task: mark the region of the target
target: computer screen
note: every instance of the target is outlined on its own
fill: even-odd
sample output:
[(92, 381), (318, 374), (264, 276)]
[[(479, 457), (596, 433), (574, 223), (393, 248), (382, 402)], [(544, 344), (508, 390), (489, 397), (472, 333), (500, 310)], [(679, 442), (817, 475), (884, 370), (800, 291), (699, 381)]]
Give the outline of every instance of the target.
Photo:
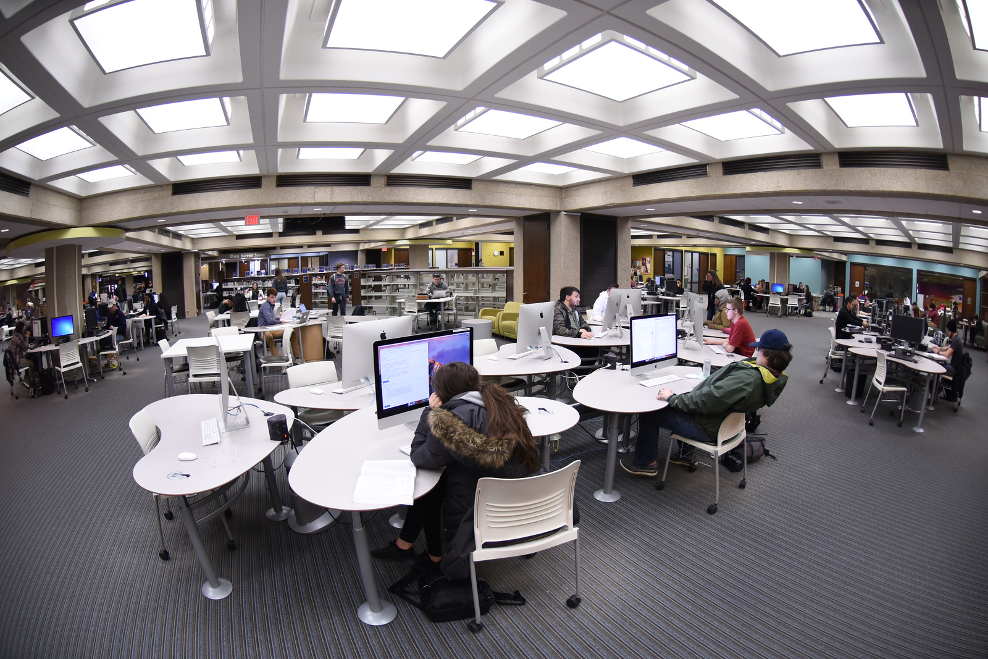
[(434, 373), (448, 363), (459, 361), (471, 364), (473, 355), (472, 328), (442, 331), (413, 337), (383, 340), (374, 343), (375, 394), (377, 403), (377, 415), (380, 427), (389, 427), (415, 418), (415, 411), (427, 405), (429, 397), (433, 393), (432, 380)]
[(661, 315), (639, 316), (631, 318), (630, 328), (631, 365), (633, 369), (647, 366), (662, 361), (675, 358), (677, 354), (677, 314)]
[(915, 345), (919, 345), (926, 334), (927, 324), (927, 318), (916, 318), (904, 315), (893, 315), (889, 332), (891, 337), (896, 340), (905, 341)]
[(541, 345), (540, 328), (545, 328), (547, 335), (552, 336), (554, 302), (542, 302), (544, 303), (524, 304), (519, 307), (519, 314), (517, 328), (517, 351), (522, 352), (533, 347), (546, 347)]
[(785, 285), (781, 283), (771, 283), (771, 293), (782, 294), (785, 292)]
[(212, 289), (215, 290), (219, 285), (219, 283), (217, 282), (213, 282), (212, 285)]
[(346, 347), (346, 356), (343, 360), (342, 369), (342, 387), (347, 389), (368, 384), (375, 378), (373, 346), (379, 340), (403, 338), (412, 334), (413, 316), (407, 315), (359, 323), (345, 324), (342, 330), (343, 343)]
[(51, 337), (56, 338), (74, 335), (74, 324), (72, 315), (68, 315), (66, 316), (56, 317), (52, 318), (51, 325)]
[(98, 318), (97, 309), (91, 307), (84, 310), (84, 326), (87, 331), (94, 331), (98, 329)]

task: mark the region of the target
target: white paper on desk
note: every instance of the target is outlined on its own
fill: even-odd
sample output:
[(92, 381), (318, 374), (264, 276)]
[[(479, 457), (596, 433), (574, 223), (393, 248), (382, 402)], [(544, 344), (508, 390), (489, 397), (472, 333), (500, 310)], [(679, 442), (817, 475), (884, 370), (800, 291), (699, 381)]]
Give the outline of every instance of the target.
[(380, 460), (378, 461), (365, 461), (358, 477), (353, 499), (355, 503), (378, 503), (390, 505), (401, 504), (410, 505), (414, 503), (414, 487), (417, 468), (408, 460)]

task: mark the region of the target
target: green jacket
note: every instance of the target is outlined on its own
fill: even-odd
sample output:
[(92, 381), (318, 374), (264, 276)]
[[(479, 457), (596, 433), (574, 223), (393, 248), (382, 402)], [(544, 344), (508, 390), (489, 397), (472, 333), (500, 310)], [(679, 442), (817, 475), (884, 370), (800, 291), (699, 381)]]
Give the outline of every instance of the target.
[(784, 373), (776, 378), (768, 369), (755, 365), (754, 359), (730, 364), (712, 374), (690, 392), (671, 396), (668, 400), (669, 407), (691, 415), (695, 423), (712, 441), (716, 441), (719, 428), (723, 420), (732, 412), (753, 412), (764, 406), (770, 406), (778, 399), (788, 380)]

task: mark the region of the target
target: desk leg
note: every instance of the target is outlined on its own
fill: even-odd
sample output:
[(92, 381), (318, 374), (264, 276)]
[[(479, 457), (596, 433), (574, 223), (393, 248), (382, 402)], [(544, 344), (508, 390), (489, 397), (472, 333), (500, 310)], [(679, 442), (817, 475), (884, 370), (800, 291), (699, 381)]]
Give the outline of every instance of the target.
[[(858, 404), (856, 399), (858, 379), (860, 370), (861, 356), (855, 354), (855, 359), (854, 380), (852, 384), (852, 394), (850, 399), (845, 403), (849, 405), (856, 405)], [(848, 351), (848, 355), (850, 355), (850, 351)]]
[(166, 396), (169, 397), (173, 396), (175, 392), (173, 370), (173, 360), (170, 358), (163, 359), (166, 376)]
[(389, 524), (396, 529), (402, 530), (409, 506), (401, 505), (398, 507), (398, 511), (389, 518)]
[(268, 490), (272, 503), (272, 508), (267, 510), (265, 514), (268, 519), (274, 521), (282, 521), (287, 520), (292, 509), (283, 505), (278, 488), (271, 458), (269, 453), (262, 462), (264, 466), (264, 472)]
[(367, 601), (359, 606), (357, 613), (359, 619), (367, 625), (380, 626), (390, 623), (397, 615), (397, 609), (393, 604), (385, 600), (381, 600), (376, 584), (368, 542), (359, 511), (352, 511), (350, 514), (352, 522), (354, 541), (362, 583)]
[(608, 428), (607, 432), (608, 438), (607, 460), (606, 461), (604, 485), (602, 489), (595, 492), (594, 497), (599, 501), (609, 503), (619, 501), (621, 494), (613, 489), (613, 483), (616, 463), (616, 459), (618, 440), (618, 430), (622, 419), (622, 415), (615, 413), (608, 414)]
[(254, 380), (254, 377), (256, 365), (254, 349), (252, 344), (250, 349), (243, 354), (246, 379), (247, 385), (250, 392), (250, 397), (254, 396), (256, 392)]
[(550, 469), (550, 455), (551, 453), (550, 436), (544, 436), (540, 438), (541, 442), (541, 463), (543, 468), (547, 471)]
[(851, 354), (847, 348), (844, 352), (842, 361), (842, 365), (839, 386), (834, 390), (839, 393), (844, 393), (844, 384), (846, 373), (847, 363), (850, 358)]
[(179, 504), (179, 513), (207, 581), (201, 585), (201, 594), (210, 600), (222, 600), (232, 593), (232, 583), (228, 580), (217, 577), (214, 569), (204, 545), (196, 522), (185, 497), (177, 497)]
[(924, 384), (923, 397), (921, 403), (918, 425), (913, 428), (914, 432), (921, 433), (925, 432), (922, 426), (923, 421), (927, 405), (927, 400), (929, 393), (930, 374), (928, 373), (924, 375)]
[(293, 506), (288, 518), (288, 525), (293, 532), (306, 535), (318, 533), (335, 525), (341, 515), (340, 511), (322, 508), (314, 505), (298, 496), (294, 492), (290, 491)]
[(525, 375), (525, 397), (532, 397), (532, 387), (533, 375)]

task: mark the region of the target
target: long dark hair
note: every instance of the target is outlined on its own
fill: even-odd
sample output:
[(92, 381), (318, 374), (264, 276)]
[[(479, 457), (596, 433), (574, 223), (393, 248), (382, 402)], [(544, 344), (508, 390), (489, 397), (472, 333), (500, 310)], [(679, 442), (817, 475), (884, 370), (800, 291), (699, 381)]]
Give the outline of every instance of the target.
[(437, 369), (433, 375), (432, 384), (436, 394), (443, 402), (447, 402), (455, 396), (470, 391), (479, 391), (483, 399), (488, 419), (487, 435), (491, 437), (511, 437), (515, 439), (515, 445), (511, 459), (521, 462), (530, 474), (536, 472), (540, 465), (538, 451), (524, 416), (528, 411), (516, 402), (514, 398), (500, 386), (495, 384), (482, 384), (478, 371), (472, 366), (463, 362), (452, 362)]
[(276, 277), (279, 281), (285, 281), (285, 277), (282, 272), (280, 268), (276, 269), (274, 273)]

